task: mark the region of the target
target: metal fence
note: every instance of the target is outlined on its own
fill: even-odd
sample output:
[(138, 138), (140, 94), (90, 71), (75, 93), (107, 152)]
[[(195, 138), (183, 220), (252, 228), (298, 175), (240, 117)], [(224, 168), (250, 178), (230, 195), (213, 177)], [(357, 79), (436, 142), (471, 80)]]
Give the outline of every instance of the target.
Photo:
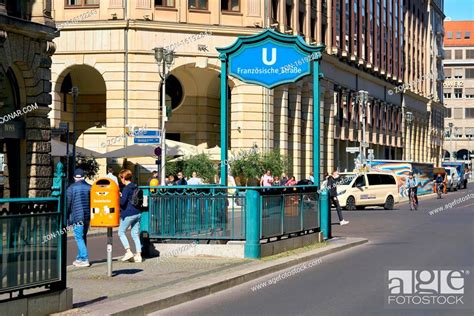
[[(46, 286), (51, 289), (64, 289), (66, 284), (66, 236), (60, 233), (64, 223), (63, 207), (64, 201), (62, 194), (64, 185), (62, 177), (62, 166), (58, 165), (57, 172), (60, 176), (54, 182), (53, 197), (45, 198), (8, 198), (0, 199), (0, 294), (10, 293), (10, 298), (13, 292), (19, 291), (21, 295), (23, 290), (35, 287)], [(53, 235), (57, 237), (48, 239), (48, 237)]]
[(306, 188), (292, 188), (261, 190), (260, 196), (261, 202), (261, 211), (260, 237), (261, 239), (281, 236), (299, 232), (318, 229), (319, 227), (319, 210), (318, 201), (319, 195), (316, 187), (310, 187)]
[[(260, 237), (262, 239), (319, 229), (319, 206), (318, 201), (319, 195), (315, 186), (279, 187), (264, 188), (260, 187), (175, 186), (171, 187), (142, 187), (143, 189), (153, 191), (148, 193), (148, 211), (145, 227), (150, 238), (163, 239), (200, 239), (245, 240), (248, 222), (246, 217), (250, 208), (258, 208), (258, 214)], [(246, 189), (257, 190), (259, 198), (256, 202), (249, 205), (246, 199)]]
[(203, 187), (175, 186), (171, 188), (154, 189), (157, 192), (150, 192), (148, 197), (149, 213), (149, 234), (150, 238), (197, 239), (207, 239), (238, 240), (245, 239), (245, 198), (235, 189), (212, 187)]

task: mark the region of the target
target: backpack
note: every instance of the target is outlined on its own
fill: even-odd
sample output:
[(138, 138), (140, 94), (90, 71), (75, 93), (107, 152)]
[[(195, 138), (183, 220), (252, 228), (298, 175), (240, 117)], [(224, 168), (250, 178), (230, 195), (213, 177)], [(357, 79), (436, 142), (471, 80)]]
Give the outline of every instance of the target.
[(140, 209), (143, 207), (143, 203), (144, 197), (143, 190), (137, 187), (134, 190), (130, 201), (132, 205)]

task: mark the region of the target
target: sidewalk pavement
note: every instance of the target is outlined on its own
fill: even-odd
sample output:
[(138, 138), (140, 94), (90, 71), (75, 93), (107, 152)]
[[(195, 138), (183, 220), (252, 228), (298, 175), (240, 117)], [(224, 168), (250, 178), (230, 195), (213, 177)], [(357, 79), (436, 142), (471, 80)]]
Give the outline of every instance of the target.
[(120, 262), (115, 259), (113, 263), (114, 277), (107, 277), (107, 267), (106, 262), (95, 263), (89, 268), (76, 268), (72, 266), (68, 267), (68, 274), (67, 286), (73, 288), (73, 302), (75, 308), (56, 315), (143, 315), (191, 300), (217, 292), (261, 277), (274, 272), (337, 252), (366, 243), (368, 239), (360, 238), (338, 237), (324, 243), (312, 245), (259, 260), (200, 257), (186, 258), (169, 257), (148, 259), (141, 263)]

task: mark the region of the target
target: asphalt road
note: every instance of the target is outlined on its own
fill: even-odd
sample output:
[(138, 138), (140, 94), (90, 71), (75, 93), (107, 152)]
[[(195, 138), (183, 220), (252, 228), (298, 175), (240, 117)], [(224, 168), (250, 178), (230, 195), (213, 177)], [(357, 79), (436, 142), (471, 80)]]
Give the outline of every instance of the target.
[[(474, 292), (472, 275), (466, 277), (465, 282), (464, 304), (456, 308), (449, 305), (426, 309), (404, 305), (392, 307), (387, 305), (388, 269), (455, 269), (466, 268), (472, 271), (474, 264), (474, 196), (452, 208), (444, 209), (444, 205), (473, 193), (472, 189), (445, 194), (442, 200), (438, 200), (434, 197), (427, 200), (420, 200), (420, 211), (410, 211), (406, 203), (397, 205), (397, 209), (392, 211), (377, 209), (361, 211), (345, 212), (344, 218), (351, 222), (347, 226), (333, 226), (333, 235), (365, 237), (369, 239), (369, 243), (349, 250), (322, 258), (321, 261), (291, 276), (259, 289), (254, 287), (282, 274), (276, 273), (212, 295), (157, 312), (151, 315), (295, 315), (467, 315), (474, 316)], [(432, 216), (427, 213), (441, 206), (444, 210)], [(333, 221), (338, 222), (334, 210), (332, 214)]]

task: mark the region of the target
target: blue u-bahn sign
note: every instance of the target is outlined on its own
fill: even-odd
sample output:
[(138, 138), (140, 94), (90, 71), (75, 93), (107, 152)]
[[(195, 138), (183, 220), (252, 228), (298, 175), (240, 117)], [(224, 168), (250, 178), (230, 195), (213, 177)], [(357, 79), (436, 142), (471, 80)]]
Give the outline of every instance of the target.
[(272, 88), (282, 84), (294, 82), (311, 73), (311, 60), (317, 58), (319, 54), (315, 53), (309, 55), (297, 47), (284, 43), (280, 43), (270, 38), (255, 46), (248, 46), (243, 48), (229, 58), (229, 74), (245, 82), (259, 84), (268, 88)]
[(228, 73), (244, 82), (258, 84), (268, 88), (272, 88), (282, 84), (295, 82), (305, 76), (311, 74), (312, 61), (318, 61), (321, 57), (322, 46), (308, 46), (300, 36), (293, 36), (281, 34), (269, 29), (259, 34), (252, 36), (239, 38), (236, 43), (227, 48), (217, 49), (221, 54), (221, 61), (224, 54), (228, 59)]

